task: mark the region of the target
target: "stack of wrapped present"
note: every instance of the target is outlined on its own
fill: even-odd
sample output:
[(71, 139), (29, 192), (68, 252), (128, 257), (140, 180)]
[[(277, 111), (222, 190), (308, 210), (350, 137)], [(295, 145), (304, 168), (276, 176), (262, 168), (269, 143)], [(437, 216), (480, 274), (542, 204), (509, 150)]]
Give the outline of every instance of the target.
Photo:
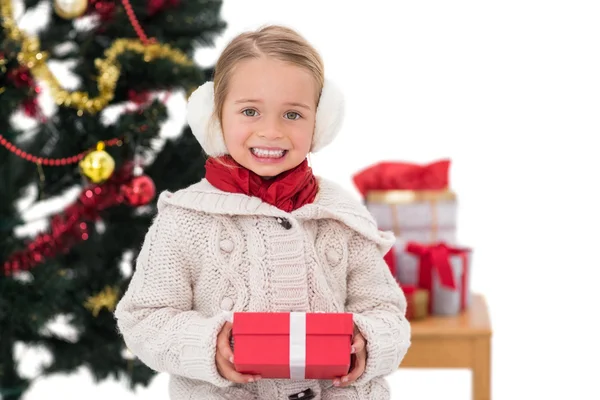
[(450, 160), (441, 160), (425, 165), (401, 162), (382, 162), (362, 170), (353, 177), (354, 183), (364, 199), (366, 206), (376, 220), (380, 229), (393, 231), (397, 239), (394, 248), (385, 256), (385, 260), (404, 291), (408, 301), (407, 318), (414, 320), (424, 318), (430, 315), (456, 315), (469, 307), (471, 294), (469, 276), (471, 249), (457, 245), (456, 233), (457, 211), (457, 195), (450, 189), (449, 180)]

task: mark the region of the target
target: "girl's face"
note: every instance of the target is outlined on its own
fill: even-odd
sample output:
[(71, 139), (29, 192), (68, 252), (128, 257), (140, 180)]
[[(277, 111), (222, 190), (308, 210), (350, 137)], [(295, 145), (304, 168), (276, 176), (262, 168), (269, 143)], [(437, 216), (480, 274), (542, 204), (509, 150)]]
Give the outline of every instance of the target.
[(246, 168), (265, 178), (275, 176), (300, 164), (310, 151), (315, 124), (317, 92), (317, 84), (308, 70), (279, 60), (264, 57), (244, 61), (236, 66), (232, 75), (222, 111), (222, 127), (226, 146), (233, 159)]

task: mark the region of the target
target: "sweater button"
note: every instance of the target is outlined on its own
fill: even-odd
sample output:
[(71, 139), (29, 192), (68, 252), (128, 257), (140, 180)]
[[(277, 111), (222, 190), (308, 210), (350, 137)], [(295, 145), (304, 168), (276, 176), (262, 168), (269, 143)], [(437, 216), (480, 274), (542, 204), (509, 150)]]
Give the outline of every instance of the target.
[(222, 250), (229, 253), (230, 252), (232, 251), (234, 246), (232, 241), (228, 239), (225, 239), (220, 241), (220, 246), (221, 250)]
[(314, 392), (310, 389), (307, 389), (307, 390), (288, 396), (288, 400), (311, 400), (315, 398), (316, 396)]
[(227, 297), (223, 298), (220, 305), (222, 310), (225, 311), (231, 311), (233, 308), (233, 301), (231, 298)]
[(292, 226), (290, 222), (285, 218), (281, 218), (279, 217), (276, 219), (279, 224), (287, 230), (291, 229)]

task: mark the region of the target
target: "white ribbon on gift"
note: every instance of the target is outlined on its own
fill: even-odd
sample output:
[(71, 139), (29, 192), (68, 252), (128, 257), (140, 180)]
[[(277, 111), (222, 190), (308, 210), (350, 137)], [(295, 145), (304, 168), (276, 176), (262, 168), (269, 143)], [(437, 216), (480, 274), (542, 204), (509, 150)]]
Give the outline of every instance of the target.
[(290, 312), (290, 319), (289, 341), (290, 353), (289, 357), (290, 363), (290, 379), (297, 380), (301, 380), (305, 379), (306, 359), (306, 313), (302, 312)]

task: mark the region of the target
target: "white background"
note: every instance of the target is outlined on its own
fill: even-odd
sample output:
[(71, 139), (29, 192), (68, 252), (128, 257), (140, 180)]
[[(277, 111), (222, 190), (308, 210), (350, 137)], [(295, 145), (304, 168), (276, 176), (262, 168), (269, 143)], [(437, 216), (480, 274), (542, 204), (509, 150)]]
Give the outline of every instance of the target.
[[(224, 0), (223, 15), (229, 26), (215, 48), (198, 52), (198, 62), (211, 65), (227, 41), (242, 30), (268, 23), (282, 23), (298, 29), (323, 53), (327, 76), (342, 86), (347, 98), (347, 116), (342, 134), (334, 144), (311, 158), (315, 171), (353, 189), (350, 176), (358, 170), (382, 159), (425, 162), (451, 157), (451, 185), (460, 197), (459, 238), (463, 244), (474, 248), (473, 290), (487, 296), (493, 323), (493, 399), (560, 398), (600, 399), (599, 377), (600, 332), (595, 321), (598, 317), (599, 239), (600, 214), (598, 138), (600, 119), (600, 4), (594, 1), (513, 0), (491, 1), (330, 1)], [(161, 374), (149, 388), (132, 393), (121, 382), (107, 382), (95, 386), (86, 371), (73, 376), (39, 380), (26, 396), (26, 400), (53, 399), (167, 399), (167, 378)], [(401, 370), (389, 377), (393, 399), (425, 400), (429, 399), (468, 400), (471, 392), (469, 371)]]

